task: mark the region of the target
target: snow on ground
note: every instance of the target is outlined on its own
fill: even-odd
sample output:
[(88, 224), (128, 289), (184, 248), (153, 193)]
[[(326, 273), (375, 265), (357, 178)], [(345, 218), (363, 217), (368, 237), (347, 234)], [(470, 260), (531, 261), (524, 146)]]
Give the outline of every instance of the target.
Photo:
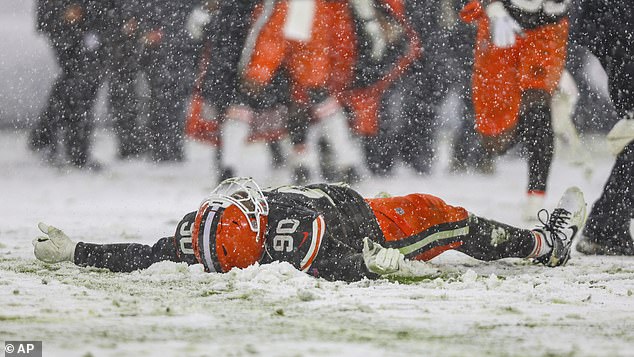
[[(203, 196), (215, 185), (211, 151), (199, 144), (187, 143), (188, 160), (181, 165), (155, 165), (142, 161), (119, 162), (114, 159), (114, 139), (105, 131), (97, 133), (95, 154), (108, 168), (99, 174), (48, 167), (26, 149), (26, 133), (0, 130), (0, 336), (1, 340), (43, 340), (44, 356), (248, 356), (252, 355), (275, 356), (618, 356), (634, 355), (634, 259), (625, 257), (586, 257), (575, 253), (566, 268), (549, 269), (516, 258), (486, 264), (452, 251), (420, 267), (427, 275), (407, 281), (365, 281), (349, 284), (311, 278), (283, 263), (252, 267), (223, 274), (205, 274), (200, 267), (164, 262), (143, 271), (126, 274), (77, 267), (70, 264), (46, 265), (33, 259), (31, 241), (38, 233), (36, 225), (40, 220), (64, 229), (73, 239), (98, 242), (154, 242), (157, 238), (171, 234), (176, 223), (185, 213), (196, 208)], [(523, 226), (519, 212), (526, 180), (525, 163), (511, 156), (500, 159), (494, 176), (447, 174), (447, 149), (443, 149), (434, 174), (420, 178), (404, 167), (388, 179), (367, 178), (357, 188), (367, 197), (385, 190), (397, 195), (416, 191), (432, 193), (484, 216)], [(580, 185), (590, 203), (597, 199), (613, 160), (599, 148), (592, 154), (592, 176), (558, 157), (554, 164), (547, 206), (552, 207), (567, 185)], [(261, 146), (252, 146), (244, 159), (263, 186), (288, 182), (288, 172), (267, 172), (268, 159)], [(601, 141), (588, 139), (587, 147), (600, 148)]]

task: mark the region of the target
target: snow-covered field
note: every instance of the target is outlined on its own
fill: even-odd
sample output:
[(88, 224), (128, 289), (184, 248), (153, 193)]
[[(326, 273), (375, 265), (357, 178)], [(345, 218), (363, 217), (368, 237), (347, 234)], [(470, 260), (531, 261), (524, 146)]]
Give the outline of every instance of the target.
[[(31, 241), (38, 233), (36, 222), (43, 221), (64, 229), (73, 239), (100, 242), (153, 242), (160, 237), (170, 235), (183, 214), (196, 208), (203, 196), (215, 185), (211, 151), (199, 144), (187, 143), (188, 160), (184, 164), (156, 166), (144, 161), (116, 162), (114, 141), (105, 130), (97, 133), (96, 157), (108, 166), (104, 172), (94, 173), (49, 168), (27, 150), (25, 132), (0, 131), (0, 329), (0, 340), (43, 340), (44, 356), (410, 356), (634, 356), (634, 258), (573, 256), (567, 267), (551, 269), (514, 259), (485, 264), (451, 251), (427, 264), (428, 276), (410, 281), (364, 281), (356, 283), (329, 282), (308, 277), (285, 264), (253, 267), (222, 275), (204, 273), (201, 267), (164, 262), (140, 272), (118, 274), (66, 264), (46, 265), (33, 259)], [(435, 194), (481, 215), (519, 225), (521, 202), (526, 181), (525, 164), (512, 156), (499, 159), (497, 173), (490, 177), (448, 174), (445, 149), (432, 176), (418, 177), (404, 167), (389, 179), (368, 178), (356, 187), (366, 196), (385, 190), (395, 195), (417, 191)], [(551, 208), (568, 185), (580, 185), (590, 203), (598, 197), (613, 160), (601, 147), (601, 140), (588, 140), (586, 145), (592, 149), (592, 176), (558, 156), (554, 164), (547, 204)], [(267, 172), (268, 157), (255, 145), (244, 159), (262, 185), (287, 183), (288, 172)]]

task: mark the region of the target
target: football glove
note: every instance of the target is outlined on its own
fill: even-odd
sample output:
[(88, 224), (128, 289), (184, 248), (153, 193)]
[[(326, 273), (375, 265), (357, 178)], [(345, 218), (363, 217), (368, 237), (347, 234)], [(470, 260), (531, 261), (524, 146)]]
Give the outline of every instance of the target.
[(208, 25), (211, 20), (211, 14), (207, 11), (201, 6), (200, 6), (193, 9), (186, 20), (185, 27), (190, 36), (193, 40), (198, 41), (202, 40), (204, 33), (204, 28)]
[(508, 12), (500, 1), (495, 1), (486, 6), (486, 13), (490, 21), (490, 30), (492, 42), (496, 47), (503, 48), (508, 48), (514, 46), (516, 42), (516, 35), (523, 35), (523, 29), (519, 24)]
[(377, 61), (383, 58), (387, 48), (387, 39), (384, 31), (376, 16), (375, 2), (371, 0), (351, 0), (352, 9), (353, 9), (362, 22), (363, 26), (362, 28), (370, 43), (371, 49), (371, 55), (372, 59)]
[(59, 229), (40, 222), (37, 227), (46, 235), (38, 237), (32, 241), (34, 248), (34, 253), (37, 259), (47, 263), (55, 263), (67, 261), (73, 261), (75, 249), (77, 243), (72, 241), (64, 232)]
[(372, 241), (367, 237), (364, 238), (363, 256), (366, 266), (372, 272), (381, 275), (393, 274), (400, 271), (405, 265), (405, 257), (398, 249), (390, 248), (384, 248), (379, 244)]

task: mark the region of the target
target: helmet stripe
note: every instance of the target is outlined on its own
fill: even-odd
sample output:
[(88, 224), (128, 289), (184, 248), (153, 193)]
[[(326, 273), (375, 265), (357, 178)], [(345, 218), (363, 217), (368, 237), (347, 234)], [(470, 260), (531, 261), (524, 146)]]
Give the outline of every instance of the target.
[(216, 251), (216, 232), (220, 217), (224, 208), (222, 204), (214, 201), (212, 206), (207, 208), (206, 216), (204, 219), (204, 225), (202, 235), (202, 246), (198, 248), (202, 250), (202, 256), (203, 264), (209, 272), (216, 272), (223, 271), (218, 261)]
[(217, 211), (212, 208), (209, 212), (205, 220), (203, 235), (203, 256), (205, 264), (210, 272), (216, 272), (213, 264), (211, 258), (211, 244), (210, 240), (211, 232), (211, 227), (212, 223)]

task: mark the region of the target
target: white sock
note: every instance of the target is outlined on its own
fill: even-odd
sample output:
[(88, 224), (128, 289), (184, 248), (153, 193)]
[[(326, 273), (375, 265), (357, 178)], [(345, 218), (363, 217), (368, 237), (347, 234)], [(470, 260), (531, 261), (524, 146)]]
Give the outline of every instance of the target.
[(315, 124), (319, 127), (320, 132), (330, 143), (334, 152), (333, 158), (335, 165), (341, 168), (354, 166), (361, 161), (361, 155), (350, 130), (344, 110), (334, 98), (329, 98), (315, 106), (314, 111), (315, 116), (319, 119), (319, 123)]
[(532, 231), (533, 235), (535, 239), (535, 245), (533, 250), (527, 258), (535, 258), (540, 257), (549, 253), (552, 251), (552, 243), (549, 237), (544, 233), (540, 231)]
[(305, 144), (301, 145), (297, 145), (293, 147), (289, 155), (289, 162), (292, 167), (297, 167), (301, 166), (306, 167), (310, 166), (310, 161), (307, 148)]
[[(226, 168), (239, 169), (237, 163), (241, 162), (242, 158), (242, 148), (246, 145), (250, 130), (250, 126), (248, 122), (229, 118), (226, 119), (221, 128), (222, 142), (222, 153), (221, 164)], [(238, 175), (240, 173), (233, 171)]]

